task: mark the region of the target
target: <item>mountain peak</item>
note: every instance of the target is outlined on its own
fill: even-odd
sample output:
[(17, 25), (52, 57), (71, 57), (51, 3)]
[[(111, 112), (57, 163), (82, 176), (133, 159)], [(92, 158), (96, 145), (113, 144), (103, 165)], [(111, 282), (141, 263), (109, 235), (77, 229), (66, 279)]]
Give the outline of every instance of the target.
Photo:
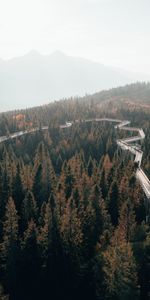
[[(9, 60), (0, 63), (0, 99), (2, 99), (1, 103), (0, 110), (5, 110), (12, 107), (19, 108), (29, 106), (35, 106), (52, 99), (58, 100), (58, 99), (70, 97), (75, 95), (82, 96), (85, 94), (91, 94), (103, 90), (133, 82), (135, 77), (131, 73), (131, 76), (125, 72), (119, 72), (111, 67), (106, 67), (98, 63), (94, 63), (84, 59), (70, 56), (58, 50), (55, 51), (51, 54), (40, 54), (37, 50), (33, 50), (23, 56)], [(136, 82), (138, 78), (136, 75)], [(9, 105), (12, 103), (13, 107)]]
[(56, 50), (50, 54), (42, 54), (36, 50), (34, 49), (30, 51), (26, 54), (26, 57), (33, 58), (31, 59), (37, 58), (37, 59), (41, 57), (42, 57), (45, 58), (43, 57), (47, 58), (49, 57), (59, 59), (64, 59), (66, 56), (66, 54), (59, 50)]
[(29, 56), (41, 56), (40, 52), (36, 51), (38, 50), (33, 49), (26, 54)]
[(59, 50), (55, 50), (51, 55), (51, 56), (60, 57), (64, 57), (67, 55), (65, 53)]

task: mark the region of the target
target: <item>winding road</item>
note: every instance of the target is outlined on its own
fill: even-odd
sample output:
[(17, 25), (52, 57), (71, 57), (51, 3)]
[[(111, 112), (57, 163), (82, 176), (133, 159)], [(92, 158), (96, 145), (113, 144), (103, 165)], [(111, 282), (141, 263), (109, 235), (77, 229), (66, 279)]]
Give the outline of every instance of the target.
[[(115, 129), (123, 130), (131, 132), (135, 132), (136, 134), (135, 136), (123, 139), (118, 139), (117, 142), (118, 146), (123, 150), (130, 151), (135, 157), (134, 161), (136, 162), (138, 166), (136, 172), (136, 177), (140, 184), (148, 200), (150, 200), (150, 181), (142, 169), (141, 166), (142, 159), (143, 153), (138, 146), (134, 144), (136, 142), (144, 139), (146, 137), (142, 128), (129, 127), (130, 121), (126, 120), (123, 121), (118, 119), (104, 118), (97, 118), (95, 119), (89, 119), (81, 120), (69, 121), (64, 124), (65, 125), (60, 125), (60, 129), (64, 129), (73, 126), (73, 124), (77, 123), (98, 122), (109, 122), (118, 123), (115, 125)], [(1, 136), (0, 139), (0, 143), (4, 142), (8, 140), (14, 139), (18, 137), (26, 134), (33, 133), (40, 130), (39, 128), (32, 128), (34, 129), (26, 130), (22, 131), (11, 134), (8, 136)], [(48, 126), (44, 126), (40, 129), (44, 130), (48, 130)]]

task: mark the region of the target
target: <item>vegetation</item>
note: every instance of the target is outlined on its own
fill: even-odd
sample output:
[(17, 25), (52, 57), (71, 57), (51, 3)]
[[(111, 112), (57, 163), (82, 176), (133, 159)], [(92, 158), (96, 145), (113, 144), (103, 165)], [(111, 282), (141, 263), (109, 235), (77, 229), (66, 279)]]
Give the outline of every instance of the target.
[[(72, 127), (62, 130), (58, 125), (70, 120), (91, 118), (105, 116), (129, 119), (136, 125), (143, 127), (146, 134), (146, 139), (142, 147), (144, 151), (143, 167), (150, 177), (150, 155), (149, 151), (150, 143), (150, 110), (143, 105), (149, 105), (147, 96), (145, 96), (146, 102), (142, 102), (143, 107), (134, 105), (140, 90), (143, 96), (148, 95), (149, 85), (143, 84), (139, 84), (79, 99), (72, 99), (54, 103), (44, 107), (40, 107), (20, 112), (11, 112), (0, 116), (0, 124), (1, 136), (24, 128), (30, 123), (35, 127), (49, 124), (49, 130), (26, 135), (0, 145), (0, 281), (3, 288), (0, 289), (0, 299), (8, 299), (8, 293), (11, 300), (48, 299), (73, 299), (106, 300), (149, 299), (150, 291), (150, 226), (145, 222), (148, 212), (145, 206), (145, 197), (141, 188), (135, 178), (135, 167), (131, 155), (118, 149), (116, 143), (116, 136), (125, 136), (125, 132), (116, 131), (111, 124), (77, 123)], [(21, 125), (16, 117), (19, 113), (26, 117)], [(122, 97), (128, 98), (128, 105), (123, 106)]]

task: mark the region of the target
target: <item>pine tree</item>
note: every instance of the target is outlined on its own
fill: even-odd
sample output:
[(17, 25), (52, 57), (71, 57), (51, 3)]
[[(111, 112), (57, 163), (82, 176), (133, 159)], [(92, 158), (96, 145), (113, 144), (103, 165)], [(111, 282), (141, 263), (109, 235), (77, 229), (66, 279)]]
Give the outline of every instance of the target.
[(45, 198), (45, 194), (43, 194), (42, 179), (42, 166), (40, 163), (39, 165), (34, 176), (33, 187), (32, 189), (38, 206), (40, 207), (44, 201), (48, 200), (46, 199)]
[(37, 150), (34, 162), (33, 177), (33, 192), (38, 204), (40, 208), (41, 206), (44, 201), (48, 201), (50, 194), (55, 188), (56, 182), (55, 178), (55, 174), (49, 155), (48, 151), (45, 147), (43, 143), (40, 143)]
[(89, 202), (92, 203), (92, 208), (94, 209), (95, 219), (93, 226), (93, 237), (90, 237), (95, 241), (94, 244), (95, 246), (104, 230), (110, 228), (110, 218), (106, 209), (106, 207), (104, 201), (103, 202), (101, 191), (98, 185), (94, 185), (92, 189), (91, 188), (91, 193), (89, 198)]
[(67, 200), (71, 195), (74, 183), (74, 177), (72, 173), (72, 171), (70, 165), (67, 165), (66, 169), (65, 170), (65, 175), (64, 173), (65, 177), (65, 184), (64, 188), (65, 186), (65, 192)]
[(17, 172), (12, 184), (12, 196), (15, 202), (15, 204), (17, 211), (20, 216), (21, 213), (21, 208), (24, 197), (24, 194), (22, 182), (20, 172), (19, 166), (17, 166)]
[(45, 212), (43, 218), (43, 225), (40, 229), (38, 236), (38, 242), (40, 246), (41, 249), (42, 263), (43, 268), (47, 268), (46, 267), (48, 263), (49, 256), (53, 255), (52, 254), (52, 225), (53, 227), (52, 220), (52, 213), (50, 203), (50, 201), (48, 201), (47, 205), (46, 203)]
[(103, 168), (103, 170), (100, 177), (100, 186), (102, 194), (103, 199), (105, 199), (107, 195), (108, 191), (107, 181), (106, 178), (105, 171)]
[(10, 195), (10, 190), (9, 179), (6, 171), (4, 169), (4, 173), (3, 171), (1, 177), (2, 180), (1, 185), (2, 191), (1, 189), (0, 205), (0, 218), (2, 221), (5, 214), (5, 211), (6, 205), (8, 201), (8, 199)]
[(87, 167), (88, 174), (91, 178), (93, 171), (93, 162), (91, 157), (90, 157)]
[(9, 200), (6, 207), (6, 213), (3, 228), (4, 235), (3, 236), (3, 241), (1, 245), (1, 249), (0, 254), (1, 259), (3, 268), (3, 274), (7, 288), (12, 296), (13, 295), (14, 295), (16, 289), (17, 283), (17, 269), (18, 249), (18, 218), (17, 213), (14, 202), (12, 198), (9, 198)]
[(119, 225), (118, 224), (119, 210), (119, 194), (118, 185), (116, 181), (113, 181), (113, 182), (110, 187), (110, 189), (108, 195), (108, 211), (111, 217), (112, 224), (115, 226)]
[(131, 247), (131, 243), (127, 242), (123, 235), (121, 235), (117, 228), (115, 232), (110, 245), (106, 251), (104, 251), (103, 255), (104, 263), (103, 267), (104, 277), (104, 282), (106, 299), (114, 299), (123, 300), (138, 299), (139, 297), (137, 282), (137, 273), (136, 266)]
[(132, 242), (134, 238), (135, 231), (136, 225), (135, 218), (135, 214), (133, 208), (133, 206), (130, 200), (127, 200), (122, 206), (120, 211), (119, 224), (118, 229), (122, 235), (123, 235), (127, 242)]
[(56, 163), (56, 173), (58, 173), (59, 174), (61, 170), (63, 163), (63, 161), (60, 154), (59, 155), (57, 158)]
[(28, 227), (24, 234), (24, 238), (23, 238), (21, 250), (22, 250), (22, 261), (20, 262), (21, 282), (22, 287), (22, 291), (21, 291), (24, 296), (25, 299), (35, 299), (39, 297), (40, 286), (41, 272), (40, 260), (39, 249), (37, 240), (37, 236), (38, 234), (36, 225), (32, 219), (28, 224)]
[(29, 190), (26, 194), (24, 201), (23, 199), (22, 208), (22, 223), (24, 231), (26, 228), (27, 230), (28, 223), (32, 220), (34, 220), (36, 223), (37, 217), (37, 208), (33, 193), (30, 191)]
[(44, 201), (41, 207), (39, 216), (38, 221), (39, 226), (42, 227), (44, 226), (44, 218), (46, 210), (46, 202)]
[(61, 223), (61, 233), (62, 241), (65, 251), (65, 253), (69, 253), (74, 257), (78, 256), (78, 254), (82, 246), (83, 240), (83, 235), (82, 230), (81, 223), (77, 210), (77, 208), (75, 208), (73, 203), (71, 199), (70, 198), (70, 202), (67, 203), (66, 208), (63, 215)]

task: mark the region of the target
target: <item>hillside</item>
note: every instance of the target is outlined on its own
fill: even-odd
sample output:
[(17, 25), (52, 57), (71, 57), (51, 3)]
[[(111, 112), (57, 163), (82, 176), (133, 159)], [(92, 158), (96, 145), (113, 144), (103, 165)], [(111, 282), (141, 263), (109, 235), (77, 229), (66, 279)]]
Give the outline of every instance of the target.
[(147, 79), (147, 76), (132, 73), (110, 67), (105, 66), (101, 64), (92, 62), (81, 58), (68, 56), (61, 52), (57, 51), (49, 55), (40, 55), (37, 51), (32, 51), (24, 56), (5, 61), (0, 59), (0, 111), (4, 111), (12, 109), (23, 108), (40, 105), (44, 104), (56, 99), (60, 99), (77, 95), (82, 96), (86, 94), (91, 94), (103, 90), (133, 82), (138, 80)]
[[(132, 154), (117, 147), (116, 139), (124, 139), (133, 133), (115, 129), (112, 123), (105, 122), (95, 123), (75, 122), (73, 126), (65, 128), (59, 126), (67, 121), (101, 117), (110, 117), (130, 120), (132, 125), (143, 129), (146, 137), (137, 146), (143, 150), (142, 168), (150, 179), (150, 112), (148, 108), (150, 104), (150, 84), (139, 83), (85, 97), (65, 100), (26, 110), (13, 111), (5, 114), (0, 114), (0, 136), (16, 132), (39, 127), (39, 130), (0, 143), (0, 261), (1, 265), (0, 282), (4, 289), (0, 294), (9, 295), (11, 300), (44, 300), (48, 299), (59, 300), (63, 298), (67, 300), (85, 299), (90, 300), (108, 300), (120, 299), (139, 300), (148, 299), (150, 291), (150, 260), (149, 256), (150, 242), (150, 214), (144, 193), (135, 175), (137, 168)], [(50, 126), (46, 131), (40, 128), (45, 125)]]

